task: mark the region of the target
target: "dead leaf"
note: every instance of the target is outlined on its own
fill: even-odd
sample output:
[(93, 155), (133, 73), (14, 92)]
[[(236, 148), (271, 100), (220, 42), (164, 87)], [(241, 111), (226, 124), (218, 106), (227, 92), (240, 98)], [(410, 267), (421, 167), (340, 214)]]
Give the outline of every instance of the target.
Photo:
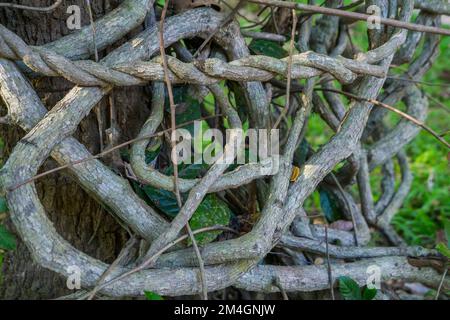
[(300, 168), (296, 166), (293, 166), (291, 175), (290, 180), (291, 182), (295, 182), (298, 178), (301, 172)]

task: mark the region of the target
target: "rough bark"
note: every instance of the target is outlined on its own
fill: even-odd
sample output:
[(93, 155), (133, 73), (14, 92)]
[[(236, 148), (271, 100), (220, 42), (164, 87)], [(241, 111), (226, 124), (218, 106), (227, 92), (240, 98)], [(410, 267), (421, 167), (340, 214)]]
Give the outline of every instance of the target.
[[(40, 265), (67, 276), (69, 265), (81, 268), (83, 288), (95, 287), (118, 248), (122, 247), (126, 235), (114, 221), (64, 174), (29, 183), (40, 167), (45, 170), (55, 164), (44, 160), (51, 156), (61, 162), (64, 144), (82, 142), (93, 154), (98, 152), (101, 139), (94, 114), (105, 122), (100, 133), (108, 126), (107, 95), (113, 93), (120, 112), (118, 117), (122, 141), (134, 137), (148, 112), (143, 88), (126, 89), (126, 93), (105, 84), (126, 85), (103, 79), (99, 74), (124, 72), (126, 61), (148, 60), (158, 49), (157, 28), (153, 26), (107, 56), (108, 48), (100, 54), (100, 63), (78, 61), (73, 63), (61, 56), (28, 46), (19, 38), (13, 39), (5, 28), (0, 28), (0, 57), (25, 64), (36, 72), (49, 76), (61, 75), (79, 86), (71, 89), (70, 83), (43, 78), (33, 81), (48, 108), (55, 105), (42, 119), (44, 108), (37, 97), (26, 92), (32, 91), (18, 72), (12, 61), (0, 60), (0, 92), (8, 109), (11, 122), (29, 131), (26, 137), (16, 143), (21, 132), (6, 132), (9, 141), (17, 144), (0, 173), (0, 178), (17, 232)], [(256, 276), (263, 283), (268, 281), (272, 270), (263, 267), (257, 275), (257, 265), (276, 245), (323, 254), (323, 242), (315, 229), (305, 236), (312, 239), (288, 239), (284, 236), (296, 215), (304, 217), (303, 202), (323, 182), (332, 176), (342, 199), (337, 201), (349, 208), (357, 245), (366, 245), (370, 239), (369, 223), (383, 231), (392, 243), (399, 242), (388, 224), (409, 190), (411, 179), (407, 161), (400, 149), (419, 131), (409, 123), (402, 122), (390, 133), (400, 137), (399, 145), (391, 146), (393, 139), (384, 139), (374, 130), (376, 140), (367, 157), (362, 138), (372, 109), (371, 100), (378, 97), (385, 84), (390, 90), (384, 90), (382, 100), (401, 99), (408, 89), (401, 85), (391, 87), (384, 75), (396, 53), (408, 39), (407, 31), (369, 33), (372, 51), (358, 54), (353, 60), (338, 57), (340, 44), (330, 56), (310, 53), (307, 41), (300, 45), (302, 54), (289, 57), (297, 64), (315, 71), (312, 77), (327, 72), (344, 84), (353, 83), (353, 89), (361, 99), (353, 99), (344, 117), (344, 106), (332, 102), (338, 97), (329, 94), (324, 97), (336, 119), (326, 116), (336, 133), (328, 143), (308, 158), (295, 181), (290, 181), (295, 148), (305, 135), (305, 126), (315, 103), (312, 94), (317, 79), (309, 77), (298, 98), (302, 106), (297, 111), (280, 159), (280, 169), (267, 187), (267, 197), (261, 203), (261, 217), (250, 232), (231, 240), (210, 243), (203, 248), (204, 277), (209, 290), (217, 290), (240, 282), (239, 278)], [(279, 66), (266, 72), (285, 74), (286, 62), (275, 60), (262, 62), (261, 57), (248, 57), (249, 51), (236, 23), (221, 27), (214, 40), (232, 61), (227, 65), (217, 59), (205, 60), (197, 66), (200, 70), (192, 69), (192, 65), (170, 58), (168, 64), (175, 76), (197, 84), (214, 84), (211, 77), (222, 77), (241, 82), (250, 112), (250, 123), (264, 128), (269, 120), (267, 95), (260, 81), (268, 81), (270, 77), (257, 78), (263, 73), (257, 71), (269, 62)], [(201, 289), (198, 279), (197, 259), (189, 249), (164, 254), (151, 269), (142, 270), (147, 262), (135, 269), (130, 270), (131, 265), (118, 267), (98, 289), (111, 296), (140, 295), (146, 290), (174, 296), (198, 293)], [(79, 178), (82, 169), (69, 168), (80, 180), (80, 184), (126, 222), (131, 229), (149, 241), (155, 240), (147, 251), (152, 266), (161, 253), (159, 249), (175, 238), (226, 166), (214, 164), (200, 182), (193, 187), (185, 204), (165, 232), (160, 232), (166, 222), (142, 204), (139, 217), (125, 200), (122, 205), (107, 206), (114, 194), (103, 193), (100, 197), (100, 185), (117, 183), (118, 177), (113, 181), (91, 178), (93, 187)], [(8, 298), (48, 298), (65, 293), (64, 281), (47, 272), (37, 278), (34, 266), (26, 265), (30, 259), (20, 244), (18, 251), (7, 257), (4, 296)], [(168, 46), (181, 39), (194, 36), (206, 37), (222, 20), (222, 16), (211, 9), (194, 9), (168, 19), (164, 24), (164, 44)], [(402, 182), (397, 192), (388, 194), (390, 199), (379, 214), (373, 204), (368, 177), (373, 164), (387, 165), (396, 152), (402, 174)], [(332, 256), (353, 258), (392, 255), (423, 256), (423, 250), (394, 248), (337, 247), (333, 244), (326, 248)], [(33, 15), (6, 13), (10, 19), (5, 24), (31, 44), (41, 44), (52, 37), (37, 39), (14, 27), (13, 18), (22, 26), (43, 23), (48, 20), (27, 19)], [(361, 211), (355, 199), (342, 188), (337, 177), (349, 167), (352, 178), (357, 174), (363, 206)], [(421, 54), (412, 65), (414, 78), (423, 74), (435, 54), (433, 49), (430, 54)], [(273, 266), (282, 278), (279, 283), (292, 282), (291, 291), (303, 290), (303, 284), (289, 279), (299, 270)], [(239, 116), (234, 123), (226, 109), (227, 99), (212, 85), (211, 90), (232, 126), (240, 126)], [(326, 37), (316, 37), (315, 51), (326, 54), (333, 34)], [(399, 15), (399, 20), (408, 21), (411, 17), (413, 0), (404, 0)], [(347, 158), (349, 164), (334, 176), (330, 174), (337, 164)], [(234, 78), (240, 71), (251, 71), (253, 67), (256, 78)], [(411, 104), (411, 99), (405, 98), (408, 111), (424, 108), (427, 100), (419, 106)], [(334, 23), (319, 27), (326, 34), (338, 29)], [(146, 13), (144, 6), (153, 0), (125, 0), (136, 3)], [(425, 47), (435, 46), (436, 36), (426, 36)], [(32, 124), (24, 125), (16, 113), (26, 114)], [(96, 1), (97, 12), (105, 12), (106, 2)], [(427, 281), (435, 283), (440, 279), (434, 272)], [(32, 283), (19, 283), (19, 277), (31, 278)], [(335, 7), (341, 5), (341, 0), (332, 0), (329, 5)], [(309, 39), (309, 30), (302, 29), (301, 37)], [(412, 268), (406, 278), (414, 278), (417, 269)], [(158, 77), (143, 80), (159, 81), (163, 72), (160, 68)], [(255, 289), (253, 281), (248, 281), (243, 287)], [(41, 110), (38, 115), (30, 115), (32, 108)], [(148, 67), (151, 63), (141, 61), (136, 64)], [(327, 108), (324, 104), (320, 114), (327, 115)], [(45, 18), (56, 19), (57, 11)], [(336, 237), (348, 237), (348, 233), (332, 235)], [(151, 223), (140, 223), (136, 216)], [(389, 269), (400, 265), (388, 263)], [(366, 1), (381, 4), (384, 0)], [(221, 67), (214, 72), (214, 63)], [(90, 67), (91, 75), (82, 65)], [(194, 25), (189, 17), (197, 18)], [(172, 189), (171, 183), (162, 188)], [(392, 272), (391, 277), (403, 276)], [(116, 281), (107, 282), (120, 274)], [(126, 189), (109, 188), (119, 192)], [(77, 57), (65, 52), (66, 57)], [(207, 81), (197, 81), (199, 77)]]
[[(113, 218), (66, 173), (52, 175), (40, 180), (37, 184), (39, 196), (51, 220), (59, 233), (77, 248), (101, 260), (108, 262), (113, 261), (127, 239), (127, 234)], [(66, 280), (55, 273), (39, 266), (33, 262), (26, 248), (18, 238), (18, 246), (16, 250), (6, 254), (2, 272), (3, 281), (0, 287), (0, 299), (47, 299), (70, 293), (66, 286)], [(45, 14), (9, 9), (0, 9), (0, 23), (20, 36), (28, 45), (42, 45), (58, 39), (62, 36), (72, 33), (66, 26), (66, 10), (69, 5), (80, 5), (83, 26), (88, 24), (89, 20), (84, 0), (70, 0), (65, 2), (54, 12)], [(115, 104), (120, 105), (118, 109), (118, 123), (123, 134), (120, 139), (125, 140), (135, 136), (143, 121), (148, 115), (148, 98), (143, 87), (123, 89), (114, 89)], [(53, 107), (68, 91), (73, 85), (60, 79), (41, 78), (33, 80), (33, 85), (47, 108)], [(80, 125), (75, 136), (92, 154), (101, 151), (96, 115), (92, 112)], [(24, 134), (22, 130), (9, 126), (1, 126), (0, 134), (7, 144), (4, 157), (7, 157), (11, 149)], [(94, 20), (99, 18), (119, 5), (121, 1), (115, 0), (93, 1)], [(108, 114), (107, 98), (100, 103), (106, 126)], [(42, 0), (28, 0), (21, 3), (28, 5), (43, 6)], [(54, 160), (48, 160), (40, 170), (47, 170), (56, 166)], [(7, 224), (13, 230), (12, 223)]]

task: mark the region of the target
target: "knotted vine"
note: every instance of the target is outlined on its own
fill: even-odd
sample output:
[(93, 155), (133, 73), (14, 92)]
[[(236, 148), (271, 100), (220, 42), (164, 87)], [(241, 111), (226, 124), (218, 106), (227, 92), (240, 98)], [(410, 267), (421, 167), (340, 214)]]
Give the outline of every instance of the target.
[[(369, 51), (352, 53), (348, 30), (348, 21), (341, 17), (323, 15), (315, 20), (306, 17), (293, 31), (297, 51), (283, 58), (251, 53), (238, 23), (210, 7), (199, 7), (175, 13), (163, 21), (163, 37), (167, 61), (167, 71), (160, 55), (159, 26), (154, 24), (112, 51), (98, 62), (89, 59), (92, 48), (89, 25), (79, 32), (40, 47), (28, 45), (18, 36), (0, 24), (0, 94), (8, 110), (7, 118), (9, 125), (20, 127), (27, 132), (15, 147), (1, 171), (1, 184), (15, 228), (38, 264), (67, 277), (71, 266), (80, 267), (82, 288), (113, 296), (140, 296), (147, 290), (164, 295), (177, 296), (217, 290), (230, 286), (262, 292), (323, 290), (334, 284), (324, 266), (305, 265), (299, 257), (304, 253), (330, 256), (345, 263), (331, 265), (333, 278), (349, 274), (362, 285), (367, 266), (377, 264), (384, 270), (382, 277), (417, 280), (435, 286), (442, 280), (441, 272), (427, 266), (420, 269), (412, 259), (435, 259), (446, 269), (448, 261), (436, 250), (408, 246), (389, 224), (409, 193), (412, 178), (404, 148), (418, 134), (427, 114), (428, 100), (415, 84), (431, 66), (438, 53), (440, 35), (385, 26), (368, 31)], [(282, 143), (278, 170), (275, 174), (270, 170), (273, 158), (232, 168), (217, 162), (206, 169), (202, 177), (173, 179), (172, 173), (154, 168), (146, 159), (147, 148), (155, 141), (146, 137), (169, 125), (164, 118), (165, 94), (163, 83), (166, 75), (173, 85), (185, 86), (197, 93), (200, 100), (210, 92), (218, 109), (213, 112), (219, 124), (225, 121), (233, 128), (241, 128), (246, 121), (255, 128), (269, 129), (275, 123), (280, 123)], [(110, 266), (78, 250), (56, 232), (36, 192), (35, 178), (41, 165), (49, 157), (69, 170), (79, 184), (133, 232), (135, 237), (146, 240), (147, 250), (128, 264)], [(129, 149), (128, 171), (134, 180), (119, 174), (92, 154), (72, 136), (83, 118), (115, 87), (150, 85), (152, 89), (152, 109), (135, 142), (122, 146)], [(202, 244), (200, 254), (204, 268), (199, 268), (199, 258), (191, 246), (177, 241), (184, 227), (207, 195), (228, 191), (248, 196), (248, 184), (257, 188), (259, 215), (248, 231), (238, 230), (228, 238)], [(100, 50), (116, 42), (142, 23), (148, 12), (154, 10), (154, 0), (129, 0), (96, 23), (97, 27), (96, 47)], [(420, 10), (414, 25), (440, 28), (440, 14), (450, 14), (444, 0), (431, 7), (424, 1), (400, 0), (391, 5), (385, 0), (370, 0), (364, 4), (381, 6), (384, 17), (407, 23), (412, 20), (414, 6)], [(304, 208), (305, 200), (317, 189), (325, 190), (334, 198), (352, 227), (351, 231), (331, 229), (324, 225), (313, 225)], [(170, 192), (178, 190), (187, 196), (177, 216), (170, 220), (162, 215), (158, 207), (141, 201), (130, 182)], [(27, 79), (31, 75), (65, 78), (73, 84), (71, 91), (48, 112)], [(297, 152), (308, 136), (308, 118), (317, 113), (335, 134), (317, 150), (308, 145), (300, 162)], [(403, 101), (410, 119), (404, 117), (390, 130), (382, 122), (387, 111), (372, 100), (391, 106)], [(383, 176), (381, 197), (374, 202), (370, 174), (379, 166)], [(290, 267), (269, 263), (267, 257), (281, 248), (295, 261)], [(371, 227), (380, 230), (393, 247), (374, 247), (368, 245), (371, 238)], [(281, 111), (274, 107), (278, 97), (287, 97), (286, 87), (290, 88), (287, 110)], [(408, 62), (408, 69), (395, 78), (392, 73), (393, 65)], [(199, 40), (209, 39), (212, 34), (212, 40), (197, 56), (193, 55)], [(327, 0), (325, 7), (340, 8), (343, 4), (341, 0)], [(242, 96), (243, 105), (235, 105), (230, 93)], [(204, 275), (206, 289), (199, 280), (199, 271)], [(347, 103), (339, 92), (351, 94)], [(396, 175), (395, 162), (401, 172)]]

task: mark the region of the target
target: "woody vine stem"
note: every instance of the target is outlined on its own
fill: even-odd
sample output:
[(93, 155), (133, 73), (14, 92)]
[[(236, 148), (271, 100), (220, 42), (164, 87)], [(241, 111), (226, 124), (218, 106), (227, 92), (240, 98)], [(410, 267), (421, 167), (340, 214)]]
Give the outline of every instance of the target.
[[(333, 295), (337, 277), (348, 275), (364, 286), (367, 266), (376, 265), (383, 269), (382, 278), (420, 281), (434, 287), (449, 288), (450, 282), (444, 275), (449, 261), (435, 250), (408, 246), (389, 224), (409, 193), (412, 177), (404, 149), (423, 128), (441, 140), (444, 149), (449, 143), (424, 124), (429, 100), (416, 85), (431, 66), (438, 53), (440, 37), (450, 34), (440, 26), (441, 15), (450, 13), (447, 1), (398, 0), (390, 4), (384, 0), (361, 1), (361, 9), (374, 5), (381, 8), (380, 27), (368, 30), (369, 51), (353, 52), (348, 26), (356, 19), (365, 21), (369, 16), (348, 11), (341, 0), (328, 0), (321, 6), (266, 0), (248, 0), (252, 3), (273, 8), (271, 20), (275, 29), (284, 24), (286, 33), (260, 32), (245, 34), (277, 41), (289, 38), (289, 56), (282, 58), (251, 54), (236, 17), (240, 10), (225, 14), (209, 6), (191, 7), (174, 13), (166, 3), (159, 21), (149, 25), (144, 30), (97, 61), (89, 59), (93, 46), (96, 53), (117, 42), (143, 23), (147, 15), (160, 18), (161, 11), (152, 0), (126, 0), (117, 9), (78, 32), (41, 46), (31, 46), (0, 24), (0, 95), (9, 112), (1, 123), (22, 128), (27, 133), (13, 149), (1, 171), (1, 190), (8, 203), (10, 217), (21, 239), (39, 264), (66, 277), (71, 265), (80, 268), (82, 285), (91, 299), (96, 293), (112, 296), (138, 296), (148, 291), (171, 296), (200, 294), (206, 299), (209, 292), (232, 286), (252, 291), (269, 292), (306, 292), (328, 289)], [(199, 119), (213, 122), (220, 130), (226, 125), (239, 130), (247, 120), (251, 127), (260, 129), (279, 128), (282, 140), (278, 171), (273, 175), (264, 170), (272, 158), (231, 168), (216, 160), (200, 178), (181, 178), (175, 165), (174, 176), (163, 173), (147, 163), (145, 152), (155, 136), (161, 138), (176, 128), (175, 116), (179, 106), (174, 103), (172, 88), (175, 84), (197, 91), (201, 101), (210, 91), (217, 107), (214, 114)], [(54, 159), (62, 169), (70, 171), (75, 180), (137, 237), (147, 243), (147, 251), (133, 257), (129, 263), (108, 265), (78, 250), (55, 231), (36, 192), (35, 181), (47, 175), (37, 171), (49, 156)], [(93, 156), (72, 136), (80, 123), (114, 87), (149, 85), (152, 89), (152, 111), (137, 137)], [(249, 230), (233, 233), (227, 238), (197, 246), (189, 221), (206, 196), (214, 193), (254, 199), (259, 215)], [(304, 207), (305, 200), (319, 188), (330, 193), (352, 227), (348, 230), (337, 230), (325, 225), (314, 225)], [(48, 111), (27, 79), (29, 75), (65, 78), (74, 85), (68, 94)], [(180, 212), (171, 222), (155, 207), (140, 200), (129, 181), (176, 193)], [(335, 134), (320, 149), (307, 148), (301, 161), (297, 152), (308, 138), (308, 118), (317, 113)], [(101, 162), (101, 158), (119, 148), (129, 148), (130, 155), (123, 176)], [(400, 121), (392, 128), (385, 127), (383, 118), (399, 101), (405, 104), (406, 112), (397, 111)], [(383, 177), (380, 198), (374, 202), (370, 175), (381, 166)], [(382, 247), (369, 246), (372, 228), (381, 231), (391, 246)], [(52, 11), (62, 4), (57, 0), (51, 7), (35, 8), (0, 3), (0, 7), (22, 10)], [(311, 255), (326, 257), (327, 266), (308, 265), (304, 258)], [(289, 258), (270, 265), (267, 255), (281, 252)], [(392, 67), (406, 63), (408, 67), (401, 76), (391, 77)], [(170, 99), (171, 121), (164, 119), (165, 92)], [(286, 97), (286, 104), (278, 108), (275, 98)], [(236, 106), (233, 97), (243, 96), (242, 106)], [(415, 20), (411, 21), (414, 8), (421, 10)], [(194, 246), (179, 241), (189, 237)], [(291, 17), (276, 24), (278, 16)], [(198, 55), (194, 44), (202, 43)], [(349, 191), (355, 185), (359, 194)], [(189, 235), (183, 235), (186, 226)]]

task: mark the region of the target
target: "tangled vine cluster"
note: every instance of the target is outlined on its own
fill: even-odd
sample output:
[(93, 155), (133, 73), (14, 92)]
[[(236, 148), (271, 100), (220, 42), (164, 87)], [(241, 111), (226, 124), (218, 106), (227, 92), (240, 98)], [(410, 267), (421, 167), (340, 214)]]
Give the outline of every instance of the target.
[[(67, 277), (71, 266), (80, 267), (82, 286), (112, 296), (137, 296), (148, 290), (173, 297), (217, 290), (230, 286), (261, 292), (292, 291), (315, 291), (329, 288), (336, 276), (350, 275), (360, 284), (364, 284), (367, 266), (374, 264), (382, 267), (382, 277), (416, 280), (435, 286), (441, 282), (442, 274), (426, 264), (427, 259), (434, 259), (446, 267), (446, 260), (434, 250), (408, 246), (389, 224), (410, 190), (412, 178), (404, 148), (421, 130), (415, 123), (403, 117), (392, 129), (382, 123), (387, 110), (371, 103), (375, 100), (390, 106), (403, 101), (408, 115), (421, 123), (427, 116), (428, 99), (415, 84), (431, 66), (438, 53), (439, 35), (385, 26), (368, 31), (370, 51), (349, 54), (348, 20), (334, 16), (322, 16), (313, 24), (311, 19), (304, 19), (292, 33), (299, 53), (280, 59), (262, 55), (251, 55), (238, 23), (210, 7), (199, 7), (175, 14), (162, 21), (162, 28), (156, 23), (96, 62), (87, 58), (93, 53), (90, 27), (43, 46), (29, 46), (17, 35), (0, 25), (0, 94), (8, 109), (4, 120), (25, 130), (27, 134), (15, 147), (1, 171), (2, 192), (6, 195), (12, 221), (38, 264)], [(244, 95), (250, 124), (256, 128), (269, 128), (288, 112), (294, 121), (289, 125), (282, 120), (280, 128), (284, 139), (279, 171), (272, 177), (263, 169), (271, 159), (245, 164), (227, 172), (228, 164), (215, 162), (201, 179), (176, 179), (153, 168), (146, 161), (147, 137), (157, 133), (164, 121), (165, 91), (163, 81), (187, 85), (204, 94), (211, 92), (220, 110), (219, 119), (226, 119), (231, 127), (241, 128), (243, 121), (219, 83), (224, 80), (236, 84), (232, 89)], [(71, 172), (77, 182), (135, 234), (148, 242), (148, 251), (127, 265), (108, 265), (78, 250), (56, 232), (38, 197), (34, 181), (40, 167), (49, 156)], [(188, 196), (176, 217), (170, 223), (157, 210), (140, 199), (127, 180), (96, 158), (72, 136), (83, 118), (115, 87), (144, 85), (152, 82), (152, 112), (130, 149), (130, 169), (140, 183), (173, 192), (187, 192)], [(196, 250), (180, 244), (179, 236), (206, 194), (232, 189), (239, 190), (254, 180), (257, 186), (260, 216), (249, 232), (229, 239), (208, 243)], [(154, 0), (129, 0), (97, 22), (96, 47), (99, 51), (116, 42), (142, 23), (148, 12), (154, 10)], [(414, 7), (421, 9), (414, 24), (439, 27), (442, 14), (450, 14), (450, 9), (445, 1), (369, 0), (364, 5), (379, 5), (384, 16), (404, 22), (411, 21)], [(318, 188), (324, 188), (337, 199), (337, 203), (353, 226), (351, 231), (332, 229), (322, 225), (313, 225), (303, 207), (306, 199)], [(26, 78), (30, 74), (64, 78), (74, 84), (73, 89), (48, 112)], [(307, 120), (315, 112), (336, 134), (318, 150), (308, 149), (304, 163), (298, 163), (295, 153), (307, 133)], [(275, 247), (284, 249), (294, 263), (289, 266), (260, 264)], [(182, 41), (197, 38), (207, 39), (212, 35), (213, 45), (194, 57)], [(305, 265), (301, 252), (328, 256), (345, 262), (331, 265)], [(382, 171), (381, 196), (374, 202), (370, 181), (370, 173), (380, 166)], [(393, 247), (370, 247), (371, 228), (381, 230)], [(290, 109), (280, 112), (272, 107), (272, 100), (285, 95)], [(391, 67), (408, 62), (408, 67), (400, 76), (392, 77)], [(326, 0), (326, 7), (339, 8), (343, 5), (341, 0)], [(159, 56), (161, 43), (177, 55)], [(297, 178), (291, 182), (293, 165), (301, 167)], [(351, 92), (348, 104), (340, 97), (342, 92)], [(400, 170), (400, 182), (395, 171), (396, 161)], [(357, 195), (349, 191), (355, 184), (358, 191)], [(426, 263), (419, 268), (416, 259)]]

